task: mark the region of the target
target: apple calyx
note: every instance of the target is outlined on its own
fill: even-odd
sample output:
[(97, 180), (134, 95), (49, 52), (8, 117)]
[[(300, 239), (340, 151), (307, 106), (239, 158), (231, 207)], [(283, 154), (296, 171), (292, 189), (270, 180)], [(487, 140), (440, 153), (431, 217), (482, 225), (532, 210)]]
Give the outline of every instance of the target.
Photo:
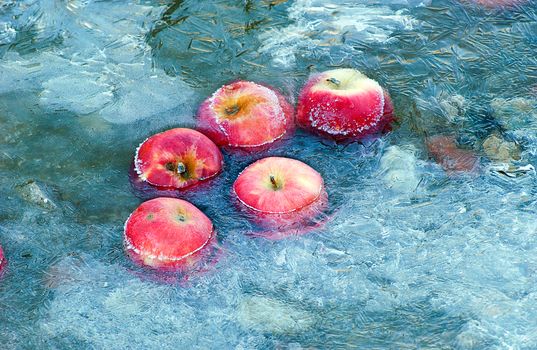
[(240, 108), (236, 103), (235, 105), (228, 107), (225, 108), (225, 112), (227, 116), (233, 116), (237, 114), (240, 110)]
[(165, 164), (166, 169), (175, 173), (176, 173), (184, 178), (189, 178), (187, 170), (187, 168), (184, 163), (183, 163), (179, 161), (176, 165), (172, 162), (169, 162)]

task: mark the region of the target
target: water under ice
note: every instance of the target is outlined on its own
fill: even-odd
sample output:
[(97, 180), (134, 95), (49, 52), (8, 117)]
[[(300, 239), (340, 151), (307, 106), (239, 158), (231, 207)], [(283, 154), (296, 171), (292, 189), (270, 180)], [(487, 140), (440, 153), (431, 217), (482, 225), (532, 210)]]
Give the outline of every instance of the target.
[[(0, 239), (9, 263), (0, 284), (0, 344), (7, 349), (44, 348), (135, 348), (250, 349), (254, 348), (465, 349), (536, 349), (537, 343), (537, 183), (533, 166), (537, 161), (536, 51), (537, 47), (537, 2), (509, 9), (487, 9), (456, 1), (332, 1), (329, 6), (320, 1), (135, 1), (127, 7), (122, 1), (3, 1), (0, 10)], [(224, 83), (240, 77), (274, 84), (293, 99), (310, 72), (341, 65), (357, 67), (390, 90), (400, 122), (387, 137), (358, 144), (337, 145), (303, 132), (263, 155), (225, 155), (225, 172), (208, 187), (186, 196), (210, 217), (219, 231), (220, 257), (190, 276), (169, 276), (166, 280), (131, 263), (122, 251), (122, 223), (140, 202), (131, 191), (127, 175), (136, 146), (152, 133), (173, 126), (191, 126), (197, 105)], [(332, 218), (324, 228), (306, 235), (274, 242), (246, 235), (253, 227), (229, 203), (231, 185), (244, 166), (265, 155), (287, 156), (304, 161), (322, 173), (330, 199)], [(427, 155), (426, 140), (439, 133), (453, 136), (462, 149), (471, 150), (481, 157), (481, 167), (476, 174), (448, 174)]]

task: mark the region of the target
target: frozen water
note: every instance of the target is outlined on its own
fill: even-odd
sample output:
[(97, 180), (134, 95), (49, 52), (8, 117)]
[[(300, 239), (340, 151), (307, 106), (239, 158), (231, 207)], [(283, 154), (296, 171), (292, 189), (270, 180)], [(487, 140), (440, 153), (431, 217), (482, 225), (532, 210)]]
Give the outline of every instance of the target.
[(12, 28), (10, 23), (2, 22), (0, 22), (0, 45), (3, 45), (11, 43), (15, 38), (16, 34), (16, 30)]
[[(4, 78), (0, 84), (0, 93), (29, 88), (36, 89), (42, 105), (51, 110), (66, 110), (78, 115), (95, 114), (113, 123), (127, 123), (160, 115), (162, 126), (174, 121), (189, 122), (193, 109), (190, 102), (195, 94), (178, 78), (171, 78), (151, 65), (149, 48), (144, 39), (149, 23), (157, 18), (161, 8), (137, 4), (126, 6), (119, 2), (71, 1), (64, 4), (51, 0), (39, 3), (35, 21), (26, 21), (17, 25), (31, 25), (39, 35), (31, 40), (40, 40), (38, 36), (51, 36), (56, 32), (61, 33), (61, 44), (44, 51), (19, 57), (16, 53), (8, 53), (0, 63), (0, 72)], [(37, 3), (29, 3), (27, 12), (37, 7)]]
[(298, 333), (308, 329), (314, 324), (314, 319), (313, 315), (307, 313), (299, 310), (294, 309), (284, 303), (268, 298), (256, 296), (244, 298), (241, 302), (238, 308), (238, 320), (241, 325), (247, 329), (254, 329), (261, 332), (277, 334), (278, 333)]
[(17, 186), (17, 190), (22, 198), (29, 203), (31, 203), (43, 207), (44, 209), (53, 210), (58, 206), (54, 202), (50, 193), (48, 192), (52, 192), (46, 188), (46, 186), (39, 184), (32, 180), (26, 182)]
[(52, 78), (43, 83), (44, 90), (41, 93), (41, 103), (53, 109), (66, 109), (80, 115), (87, 114), (98, 111), (112, 101), (113, 96), (112, 87), (104, 82), (99, 82), (99, 75), (86, 72), (81, 72), (81, 74), (73, 75), (65, 75)]
[(410, 15), (407, 9), (394, 10), (386, 5), (406, 5), (406, 7), (423, 6), (424, 1), (385, 1), (373, 6), (371, 1), (361, 1), (350, 3), (346, 1), (336, 1), (328, 3), (315, 0), (296, 0), (289, 9), (289, 18), (294, 22), (290, 25), (285, 27), (273, 29), (260, 34), (259, 38), (263, 43), (260, 49), (261, 53), (272, 54), (275, 64), (287, 66), (295, 63), (295, 56), (298, 51), (306, 50), (317, 46), (331, 46), (338, 42), (345, 42), (347, 36), (367, 42), (380, 42), (385, 43), (389, 41), (394, 31), (404, 29), (412, 29), (418, 22)]
[[(537, 349), (537, 180), (534, 168), (537, 158), (535, 87), (537, 15), (535, 2), (509, 10), (483, 8), (453, 0), (417, 1), (266, 1), (139, 1), (45, 0), (0, 2), (0, 243), (9, 262), (0, 283), (0, 347), (9, 349), (54, 348), (272, 349), (334, 348), (385, 349)], [(161, 275), (133, 264), (123, 253), (122, 230), (127, 216), (140, 202), (131, 191), (127, 175), (136, 146), (154, 131), (191, 124), (198, 104), (224, 83), (238, 78), (270, 83), (294, 98), (310, 73), (341, 65), (356, 67), (389, 89), (399, 120), (393, 132), (380, 139), (338, 145), (298, 130), (294, 138), (263, 154), (225, 155), (225, 170), (209, 187), (185, 195), (214, 221), (221, 247), (215, 258), (189, 275)], [(243, 167), (266, 155), (297, 157), (322, 173), (330, 200), (327, 225), (308, 234), (274, 242), (245, 235), (256, 228), (230, 204), (230, 187)], [(448, 174), (428, 156), (425, 139), (440, 134), (453, 138), (458, 146), (483, 158), (483, 169), (475, 174)]]
[(385, 152), (380, 161), (380, 169), (383, 173), (384, 181), (387, 187), (402, 192), (410, 192), (415, 191), (419, 183), (419, 179), (416, 168), (417, 166), (417, 159), (415, 155), (416, 151), (413, 147), (402, 148), (397, 146), (390, 146)]

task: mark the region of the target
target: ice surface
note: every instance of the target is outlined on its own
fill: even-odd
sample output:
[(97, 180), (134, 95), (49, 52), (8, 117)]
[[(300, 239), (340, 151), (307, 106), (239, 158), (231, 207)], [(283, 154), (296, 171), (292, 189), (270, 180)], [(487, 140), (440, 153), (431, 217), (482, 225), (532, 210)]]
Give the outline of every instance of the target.
[(32, 180), (26, 182), (17, 186), (17, 190), (22, 198), (29, 203), (37, 205), (43, 208), (49, 210), (54, 210), (57, 206), (52, 198), (52, 191), (42, 184), (37, 183)]
[(387, 1), (381, 2), (382, 5), (368, 1), (359, 1), (351, 4), (346, 1), (336, 1), (328, 3), (314, 0), (296, 0), (289, 9), (289, 18), (294, 22), (290, 25), (282, 28), (276, 28), (259, 34), (259, 40), (263, 43), (260, 49), (262, 53), (270, 54), (277, 65), (289, 66), (295, 63), (297, 53), (314, 47), (334, 45), (345, 41), (345, 35), (367, 42), (380, 42), (385, 43), (389, 41), (394, 31), (404, 29), (412, 29), (418, 22), (410, 15), (408, 10), (404, 9), (394, 10), (387, 5), (405, 5), (411, 7), (424, 5), (424, 1)]
[[(304, 346), (336, 346), (341, 340), (365, 348), (386, 347), (395, 340), (406, 349), (417, 343), (429, 347), (449, 346), (465, 348), (506, 348), (511, 345), (529, 349), (537, 344), (531, 331), (535, 326), (533, 301), (537, 218), (534, 214), (535, 199), (531, 188), (524, 186), (508, 190), (488, 175), (469, 182), (463, 178), (450, 181), (438, 166), (415, 166), (415, 176), (423, 177), (424, 189), (410, 198), (406, 192), (386, 192), (383, 176), (376, 176), (376, 171), (388, 166), (386, 155), (403, 152), (415, 162), (415, 152), (411, 146), (396, 148), (378, 144), (371, 149), (351, 147), (325, 156), (326, 163), (317, 168), (325, 175), (336, 166), (341, 174), (327, 180), (329, 188), (356, 173), (369, 174), (353, 180), (348, 186), (355, 189), (333, 198), (339, 207), (331, 224), (320, 232), (274, 243), (244, 236), (236, 225), (225, 224), (226, 255), (207, 273), (194, 276), (188, 283), (169, 284), (143, 278), (147, 273), (97, 261), (91, 257), (84, 257), (82, 262), (69, 258), (54, 268), (55, 284), (54, 298), (44, 312), (39, 326), (47, 336), (57, 340), (72, 336), (76, 341), (102, 348), (132, 344), (148, 347), (160, 345), (170, 349), (177, 340), (194, 348), (243, 347), (247, 348), (294, 343)], [(342, 168), (342, 162), (357, 154), (366, 155), (361, 163)], [(375, 327), (388, 327), (389, 331), (378, 337), (369, 336)], [(302, 156), (311, 164), (322, 145)], [(398, 164), (393, 156), (393, 170), (409, 164)], [(326, 340), (322, 334), (331, 334), (332, 340)], [(380, 156), (366, 156), (369, 151)]]
[[(36, 21), (23, 23), (27, 26), (31, 24), (39, 35), (51, 35), (55, 32), (61, 33), (62, 44), (50, 50), (20, 57), (13, 53), (8, 53), (0, 63), (0, 72), (3, 78), (0, 84), (0, 92), (6, 93), (15, 90), (33, 88), (37, 90), (43, 106), (52, 110), (65, 110), (81, 115), (94, 113), (113, 123), (126, 123), (159, 116), (161, 126), (175, 122), (189, 123), (193, 110), (190, 102), (195, 94), (178, 78), (170, 78), (159, 69), (152, 68), (149, 48), (144, 39), (149, 21), (156, 19), (162, 9), (135, 3), (125, 7), (121, 2), (71, 1), (64, 4), (50, 0), (40, 2)], [(31, 2), (27, 11), (33, 10), (38, 6)]]
[(0, 45), (3, 45), (11, 43), (15, 38), (16, 34), (16, 29), (12, 28), (10, 23), (2, 22), (0, 22)]
[[(421, 1), (327, 2), (297, 0), (292, 2), (150, 1), (62, 1), (1, 1), (0, 5), (0, 56), (0, 243), (9, 262), (0, 283), (0, 346), (10, 349), (43, 348), (119, 348), (258, 349), (351, 348), (368, 349), (537, 349), (537, 182), (534, 167), (537, 161), (535, 86), (536, 1), (515, 10), (489, 10), (451, 0)], [(198, 103), (223, 84), (236, 78), (266, 81), (295, 96), (309, 74), (337, 65), (352, 66), (374, 78), (390, 91), (399, 120), (394, 131), (380, 139), (341, 145), (298, 131), (294, 138), (263, 154), (225, 155), (225, 170), (209, 187), (185, 195), (214, 221), (221, 248), (219, 258), (189, 276), (162, 276), (134, 265), (123, 253), (122, 230), (125, 219), (140, 202), (130, 190), (127, 174), (136, 146), (154, 131), (190, 122)], [(256, 229), (229, 203), (231, 183), (249, 163), (268, 155), (298, 158), (322, 173), (330, 200), (326, 226), (306, 235), (275, 241), (244, 235)], [(427, 154), (424, 139), (440, 134), (455, 138), (457, 144), (483, 157), (484, 168), (477, 174), (448, 174)], [(504, 170), (492, 166), (515, 145), (520, 149)], [(55, 210), (44, 210), (45, 198), (53, 199)]]
[(243, 299), (238, 307), (238, 321), (243, 327), (267, 333), (297, 333), (309, 329), (314, 323), (314, 317), (306, 312), (294, 309), (290, 306), (273, 299), (256, 296), (254, 297), (248, 297)]
[(415, 191), (419, 183), (419, 179), (416, 168), (417, 166), (416, 150), (412, 146), (406, 147), (390, 146), (385, 152), (380, 161), (380, 169), (383, 173), (383, 177), (387, 187), (402, 192), (410, 192)]
[(80, 115), (87, 114), (98, 111), (112, 101), (113, 96), (112, 87), (104, 82), (100, 82), (98, 74), (93, 74), (86, 72), (81, 72), (81, 74), (60, 76), (50, 79), (43, 83), (44, 90), (41, 93), (41, 103), (52, 109), (66, 109)]

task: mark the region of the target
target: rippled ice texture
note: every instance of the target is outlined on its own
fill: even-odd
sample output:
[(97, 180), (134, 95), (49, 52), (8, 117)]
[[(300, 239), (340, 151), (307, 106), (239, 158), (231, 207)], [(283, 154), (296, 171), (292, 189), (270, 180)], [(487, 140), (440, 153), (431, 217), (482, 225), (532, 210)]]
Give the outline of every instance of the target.
[[(353, 2), (343, 1), (328, 2), (316, 0), (298, 0), (288, 9), (289, 18), (293, 20), (293, 24), (279, 28), (274, 28), (259, 35), (263, 45), (259, 51), (272, 55), (276, 64), (287, 65), (295, 63), (295, 53), (298, 47), (314, 47), (334, 39), (334, 34), (348, 33), (359, 36), (363, 41), (378, 42), (386, 42), (390, 40), (391, 34), (396, 30), (403, 29), (410, 29), (416, 24), (416, 20), (410, 14), (409, 7), (422, 6), (431, 1), (421, 1), (391, 0), (379, 2), (377, 6), (371, 6), (372, 1), (357, 1)], [(311, 32), (316, 32), (320, 39), (311, 40)], [(404, 5), (398, 10), (394, 10), (389, 5)]]
[[(6, 13), (4, 25), (6, 29), (0, 37), (13, 37), (16, 30), (22, 33), (29, 30), (38, 31), (35, 40), (62, 41), (61, 47), (41, 52), (37, 52), (22, 56), (14, 52), (7, 53), (0, 67), (0, 72), (3, 78), (0, 84), (0, 92), (7, 92), (16, 89), (39, 89), (39, 103), (45, 108), (67, 110), (79, 115), (95, 113), (112, 123), (127, 123), (157, 115), (164, 119), (179, 115), (189, 116), (192, 112), (192, 106), (186, 102), (194, 93), (178, 79), (171, 79), (160, 70), (151, 68), (150, 50), (144, 40), (146, 29), (159, 15), (161, 8), (136, 3), (128, 6), (119, 1), (102, 2), (98, 1), (67, 1), (44, 0), (32, 2), (16, 2), (4, 5)], [(21, 15), (15, 21), (9, 17)]]
[[(31, 0), (0, 3), (0, 241), (10, 262), (0, 284), (0, 347), (8, 349), (45, 348), (132, 349), (267, 349), (342, 348), (375, 349), (532, 349), (537, 347), (537, 186), (534, 166), (537, 160), (537, 104), (536, 94), (537, 3), (510, 9), (480, 9), (468, 1), (305, 1), (154, 1)], [(261, 155), (225, 155), (225, 171), (207, 188), (186, 196), (212, 218), (219, 234), (221, 250), (214, 260), (191, 275), (161, 276), (133, 265), (122, 253), (122, 226), (129, 213), (141, 202), (130, 189), (127, 176), (135, 147), (153, 132), (174, 126), (191, 126), (198, 103), (225, 82), (240, 78), (270, 82), (294, 99), (309, 73), (342, 65), (356, 67), (390, 90), (400, 120), (394, 131), (381, 139), (340, 146), (301, 132), (278, 148)], [(307, 235), (274, 242), (246, 235), (254, 228), (229, 205), (229, 188), (240, 171), (249, 163), (268, 154), (302, 159), (323, 174), (330, 199), (330, 219), (325, 227)], [(451, 134), (461, 146), (481, 156), (481, 169), (475, 174), (448, 174), (429, 157), (425, 143), (428, 136)], [(490, 140), (512, 142), (503, 157)]]

